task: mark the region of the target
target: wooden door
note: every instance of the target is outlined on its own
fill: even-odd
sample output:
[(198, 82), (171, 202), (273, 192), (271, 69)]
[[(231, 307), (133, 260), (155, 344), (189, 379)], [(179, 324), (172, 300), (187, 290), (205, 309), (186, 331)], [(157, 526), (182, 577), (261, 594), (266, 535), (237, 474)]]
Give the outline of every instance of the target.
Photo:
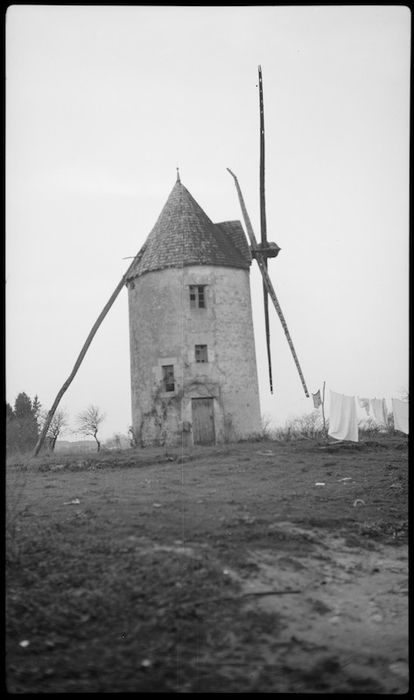
[(192, 400), (192, 414), (193, 436), (194, 444), (205, 444), (203, 445), (215, 444), (214, 408), (214, 400), (211, 398), (197, 398)]

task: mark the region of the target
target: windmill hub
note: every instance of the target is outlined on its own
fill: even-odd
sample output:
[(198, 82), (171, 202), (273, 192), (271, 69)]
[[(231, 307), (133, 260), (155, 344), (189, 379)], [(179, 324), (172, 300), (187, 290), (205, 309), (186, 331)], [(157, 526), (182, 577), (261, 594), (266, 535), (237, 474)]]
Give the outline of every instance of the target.
[(263, 243), (258, 243), (257, 246), (251, 247), (251, 253), (253, 258), (257, 258), (258, 255), (264, 258), (276, 258), (281, 249), (276, 243), (272, 242), (267, 242), (267, 241)]

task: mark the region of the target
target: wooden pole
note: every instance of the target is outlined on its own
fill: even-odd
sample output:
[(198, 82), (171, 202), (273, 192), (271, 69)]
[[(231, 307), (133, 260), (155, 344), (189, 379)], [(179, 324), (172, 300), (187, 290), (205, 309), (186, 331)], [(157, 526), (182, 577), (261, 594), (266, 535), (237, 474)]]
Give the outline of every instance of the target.
[(323, 387), (322, 407), (323, 426), (324, 428), (325, 439), (327, 440), (328, 437), (326, 429), (325, 416), (324, 410), (325, 392), (325, 382), (324, 380)]
[(42, 447), (53, 417), (62, 397), (70, 385), (74, 378), (98, 329), (126, 282), (128, 275), (135, 263), (143, 254), (145, 245), (143, 246), (116, 287), (114, 291), (105, 305), (94, 324), (84, 344), (69, 376), (64, 383), (58, 393), (51, 408), (48, 413), (47, 417), (34, 450), (33, 457), (37, 456)]
[[(256, 257), (267, 291), (273, 303), (282, 325), (284, 331), (297, 369), (301, 380), (305, 395), (309, 398), (309, 393), (305, 381), (287, 325), (279, 303), (277, 299), (276, 295), (262, 256), (259, 253)], [(246, 227), (252, 247), (256, 250), (258, 246), (251, 222), (249, 217), (247, 211), (238, 181), (236, 176), (228, 167), (227, 170), (232, 176), (235, 182)]]
[[(267, 229), (265, 199), (265, 136), (264, 113), (263, 86), (261, 66), (258, 67), (259, 85), (259, 100), (260, 122), (260, 208), (261, 230), (261, 241), (264, 246), (267, 242)], [(264, 315), (265, 317), (265, 328), (269, 378), (270, 392), (273, 393), (273, 384), (272, 367), (270, 343), (270, 335), (269, 314), (268, 293), (264, 280), (263, 282)], [(264, 257), (264, 266), (268, 269), (267, 259)]]
[(265, 136), (264, 113), (263, 90), (263, 85), (261, 67), (258, 67), (259, 81), (259, 99), (260, 121), (260, 207), (261, 229), (261, 241), (264, 245), (267, 241), (267, 228), (265, 202)]

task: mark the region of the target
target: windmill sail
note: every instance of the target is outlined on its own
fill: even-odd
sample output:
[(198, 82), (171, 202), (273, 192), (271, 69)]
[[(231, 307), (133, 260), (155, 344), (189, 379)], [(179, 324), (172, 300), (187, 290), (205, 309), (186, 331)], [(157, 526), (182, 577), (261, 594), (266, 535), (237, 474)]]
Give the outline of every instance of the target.
[(98, 329), (124, 286), (125, 285), (130, 271), (143, 254), (145, 249), (145, 244), (135, 257), (128, 269), (116, 287), (114, 291), (95, 322), (85, 342), (69, 376), (64, 383), (58, 393), (51, 408), (48, 413), (39, 437), (34, 449), (33, 456), (37, 456), (44, 443), (48, 431), (52, 420), (58, 406), (63, 395), (67, 390), (74, 378)]
[[(260, 65), (258, 68), (259, 82), (259, 97), (260, 119), (260, 208), (261, 230), (261, 243), (265, 248), (267, 244), (267, 229), (266, 218), (265, 195), (265, 139), (264, 116), (263, 87), (262, 74)], [(263, 280), (263, 291), (264, 305), (265, 325), (266, 341), (270, 390), (273, 394), (273, 384), (270, 341), (269, 310), (268, 303), (268, 293), (265, 282)], [(266, 256), (262, 259), (267, 270), (268, 265)]]
[[(309, 397), (309, 393), (306, 384), (299, 362), (285, 319), (269, 276), (262, 255), (255, 256), (259, 266), (266, 289), (272, 301), (280, 320), (286, 337), (296, 366), (299, 374), (304, 391), (306, 396)], [(247, 232), (253, 249), (258, 251), (257, 241), (253, 229), (245, 204), (239, 183), (235, 174), (227, 167), (228, 171), (233, 177), (238, 195), (241, 208)]]

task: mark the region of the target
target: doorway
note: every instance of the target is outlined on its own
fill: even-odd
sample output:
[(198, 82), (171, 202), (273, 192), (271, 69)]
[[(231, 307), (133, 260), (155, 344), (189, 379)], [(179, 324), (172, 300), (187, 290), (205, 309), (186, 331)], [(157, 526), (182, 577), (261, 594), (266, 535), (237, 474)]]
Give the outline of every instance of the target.
[(214, 398), (196, 398), (192, 400), (192, 414), (193, 436), (194, 444), (208, 445), (215, 444), (214, 408)]

